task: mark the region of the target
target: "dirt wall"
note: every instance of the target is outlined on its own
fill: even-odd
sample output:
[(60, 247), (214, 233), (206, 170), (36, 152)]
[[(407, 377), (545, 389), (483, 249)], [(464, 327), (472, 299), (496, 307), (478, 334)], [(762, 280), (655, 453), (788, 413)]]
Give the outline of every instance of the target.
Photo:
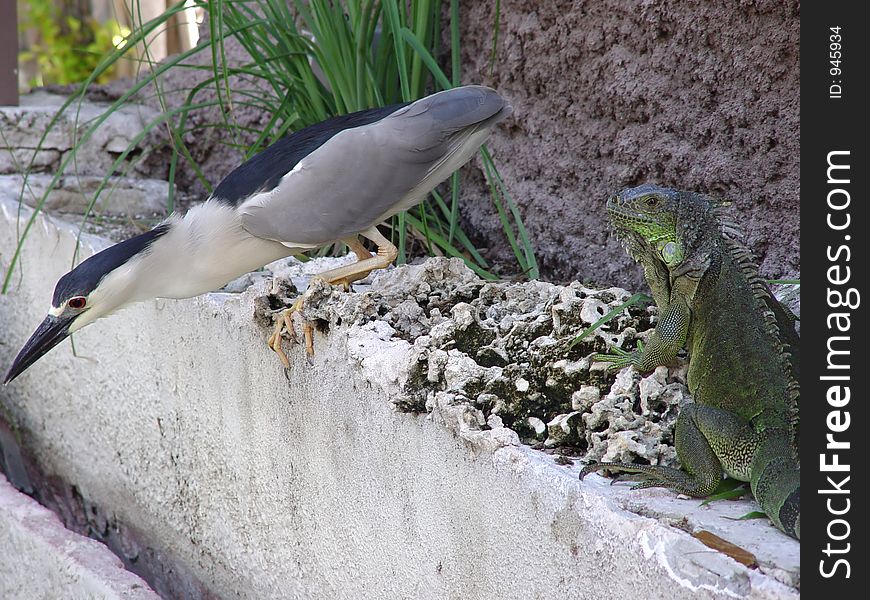
[[(516, 112), (490, 143), (504, 177), (520, 205), (546, 277), (558, 280), (580, 279), (635, 288), (642, 285), (642, 276), (608, 232), (602, 205), (605, 198), (621, 188), (647, 182), (700, 191), (734, 201), (734, 209), (766, 276), (791, 276), (799, 273), (799, 2), (718, 2), (597, 0), (590, 2), (502, 0), (500, 30), (495, 62), (489, 71), (495, 2), (462, 2), (463, 82), (490, 84), (512, 100)], [(507, 253), (497, 218), (483, 195), (466, 194), (463, 215), (494, 253)]]

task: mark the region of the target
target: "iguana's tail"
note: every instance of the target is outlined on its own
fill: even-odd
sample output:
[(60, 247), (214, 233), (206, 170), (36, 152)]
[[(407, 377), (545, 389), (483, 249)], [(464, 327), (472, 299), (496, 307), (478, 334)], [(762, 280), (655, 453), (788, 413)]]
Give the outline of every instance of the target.
[(764, 440), (756, 450), (752, 464), (751, 477), (751, 487), (753, 494), (760, 506), (777, 527), (789, 535), (800, 540), (800, 473), (799, 464), (791, 448), (790, 439), (786, 433), (775, 430), (766, 430), (764, 434)]

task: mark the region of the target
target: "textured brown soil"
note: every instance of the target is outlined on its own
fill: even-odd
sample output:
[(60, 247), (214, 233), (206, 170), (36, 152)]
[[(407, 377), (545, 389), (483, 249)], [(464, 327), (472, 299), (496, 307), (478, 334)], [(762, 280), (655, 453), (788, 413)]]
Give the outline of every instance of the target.
[[(646, 182), (700, 191), (731, 201), (766, 276), (792, 276), (799, 273), (799, 2), (697, 2), (601, 0), (589, 2), (501, 0), (501, 29), (492, 75), (489, 68), (494, 2), (462, 3), (463, 82), (490, 84), (512, 100), (516, 112), (490, 143), (504, 177), (522, 209), (546, 277), (558, 280), (578, 279), (633, 288), (642, 286), (642, 275), (608, 234), (602, 207), (605, 197), (622, 188)], [(484, 244), (505, 254), (498, 221), (484, 197), (468, 193), (463, 217), (481, 234)]]

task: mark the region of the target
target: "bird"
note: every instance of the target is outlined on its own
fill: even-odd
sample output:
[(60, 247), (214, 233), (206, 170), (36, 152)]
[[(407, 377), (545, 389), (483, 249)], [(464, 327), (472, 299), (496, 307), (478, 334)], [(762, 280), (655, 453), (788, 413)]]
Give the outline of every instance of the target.
[[(443, 90), (414, 101), (337, 116), (299, 130), (283, 138), (238, 166), (216, 186), (208, 198), (182, 215), (175, 213), (152, 229), (94, 254), (57, 280), (48, 314), (19, 351), (3, 381), (9, 383), (72, 333), (128, 305), (154, 298), (185, 299), (216, 290), (234, 279), (273, 261), (341, 241), (358, 257), (356, 262), (316, 275), (328, 283), (348, 286), (372, 271), (390, 266), (399, 251), (376, 227), (386, 219), (418, 204), (439, 184), (474, 156), (497, 124), (513, 112), (511, 104), (494, 89), (476, 84)], [(290, 364), (280, 345), (284, 329), (293, 332), (291, 317), (304, 303), (304, 295), (281, 314), (267, 342), (286, 368)], [(360, 241), (359, 235), (375, 244), (377, 251), (373, 256)], [(306, 330), (306, 350), (312, 351), (310, 330)]]

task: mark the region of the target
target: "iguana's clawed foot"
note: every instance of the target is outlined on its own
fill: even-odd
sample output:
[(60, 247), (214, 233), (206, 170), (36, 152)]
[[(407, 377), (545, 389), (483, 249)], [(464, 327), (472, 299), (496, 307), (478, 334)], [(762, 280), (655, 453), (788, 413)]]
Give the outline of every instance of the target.
[(617, 473), (613, 472), (615, 473), (611, 473), (610, 484), (612, 486), (618, 483), (629, 482), (638, 482), (642, 480), (644, 476), (643, 474), (633, 473)]
[(669, 467), (635, 464), (601, 462), (588, 465), (583, 468), (579, 475), (580, 480), (590, 473), (602, 470), (611, 470), (640, 475), (640, 481), (632, 486), (631, 490), (638, 490), (657, 487), (664, 487), (678, 493), (694, 497), (704, 497), (715, 491), (721, 478), (710, 477), (696, 478), (681, 470)]
[(643, 350), (643, 346), (642, 342), (638, 341), (638, 349), (631, 352), (629, 352), (618, 347), (614, 347), (607, 353), (598, 353), (593, 356), (593, 361), (600, 362), (610, 363), (607, 369), (610, 372), (618, 371), (627, 366), (639, 366)]
[[(650, 471), (656, 469), (660, 469), (663, 467), (655, 467), (648, 465), (637, 465), (621, 463), (600, 462), (585, 466), (580, 472), (579, 479), (583, 480), (585, 476), (591, 473), (603, 470), (621, 471), (621, 473), (614, 473), (611, 481), (611, 485), (629, 478), (637, 482), (631, 487), (632, 490), (649, 488), (654, 487), (670, 487), (667, 483), (658, 477), (656, 473)], [(641, 481), (637, 481), (639, 477)]]

